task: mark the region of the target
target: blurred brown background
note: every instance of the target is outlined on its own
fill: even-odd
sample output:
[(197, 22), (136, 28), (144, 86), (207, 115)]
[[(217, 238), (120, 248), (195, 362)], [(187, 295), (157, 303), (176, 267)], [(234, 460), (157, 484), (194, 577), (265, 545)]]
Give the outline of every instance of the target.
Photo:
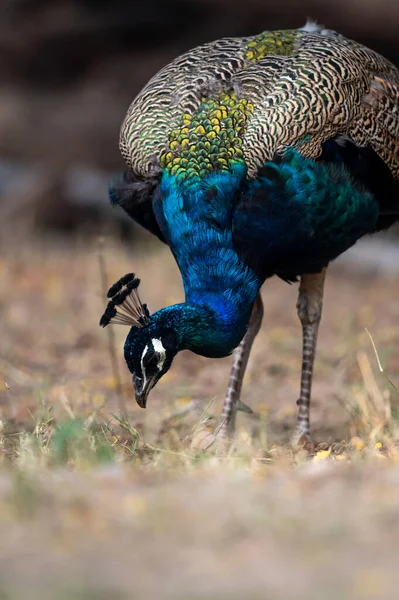
[(52, 230), (71, 233), (82, 226), (96, 234), (110, 227), (131, 235), (131, 225), (122, 214), (108, 207), (107, 182), (110, 174), (124, 167), (117, 148), (119, 128), (130, 101), (153, 74), (173, 57), (195, 45), (220, 37), (253, 34), (265, 29), (299, 27), (310, 17), (374, 48), (399, 63), (399, 44), (397, 33), (399, 18), (399, 2), (395, 0), (272, 0), (268, 1), (252, 0), (111, 0), (0, 0), (0, 76), (2, 83), (0, 95), (0, 224), (9, 231), (10, 225), (42, 232)]

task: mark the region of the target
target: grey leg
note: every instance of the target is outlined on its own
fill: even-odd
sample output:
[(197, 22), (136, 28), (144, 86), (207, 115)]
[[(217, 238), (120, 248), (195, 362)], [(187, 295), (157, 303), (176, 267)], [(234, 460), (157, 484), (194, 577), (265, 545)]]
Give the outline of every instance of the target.
[(297, 307), (298, 315), (302, 325), (303, 339), (303, 349), (301, 379), (300, 396), (297, 402), (299, 408), (294, 442), (301, 445), (307, 446), (311, 446), (309, 420), (310, 422), (310, 401), (313, 371), (313, 366), (315, 358), (318, 330), (322, 312), (324, 283), (326, 272), (326, 267), (321, 273), (315, 274), (304, 274), (301, 278)]
[(231, 436), (234, 432), (236, 414), (237, 410), (241, 410), (245, 412), (252, 413), (251, 409), (240, 401), (240, 396), (243, 379), (248, 361), (253, 342), (260, 328), (263, 315), (263, 305), (260, 293), (256, 299), (253, 308), (247, 331), (239, 346), (235, 350), (233, 356), (233, 363), (231, 371), (226, 395), (223, 408), (219, 422), (215, 430), (215, 434), (222, 438)]

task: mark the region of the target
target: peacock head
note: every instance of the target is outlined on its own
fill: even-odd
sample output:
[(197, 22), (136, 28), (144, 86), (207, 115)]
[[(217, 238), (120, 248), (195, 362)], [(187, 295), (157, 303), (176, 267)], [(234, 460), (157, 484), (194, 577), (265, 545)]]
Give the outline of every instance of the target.
[(146, 305), (141, 302), (138, 292), (140, 280), (131, 273), (124, 276), (109, 289), (107, 296), (110, 300), (100, 321), (100, 326), (104, 327), (110, 324), (121, 324), (131, 326), (124, 348), (125, 360), (131, 373), (137, 403), (145, 409), (149, 392), (169, 369), (175, 356), (179, 349), (177, 336), (170, 314), (164, 310), (159, 311), (151, 316)]

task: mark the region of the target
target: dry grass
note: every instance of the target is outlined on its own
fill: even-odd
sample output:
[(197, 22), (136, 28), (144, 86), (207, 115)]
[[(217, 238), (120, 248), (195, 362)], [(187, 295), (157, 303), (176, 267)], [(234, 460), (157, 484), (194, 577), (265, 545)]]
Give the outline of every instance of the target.
[[(225, 599), (322, 600), (374, 598), (396, 599), (399, 580), (396, 551), (399, 538), (399, 456), (398, 393), (393, 382), (399, 381), (397, 297), (399, 280), (350, 273), (334, 268), (328, 281), (314, 385), (313, 428), (319, 451), (312, 460), (300, 454), (293, 455), (287, 443), (294, 422), (300, 363), (300, 332), (295, 311), (296, 287), (272, 280), (264, 289), (265, 322), (255, 346), (244, 388), (245, 399), (256, 411), (254, 416), (240, 415), (236, 446), (226, 455), (214, 449), (204, 455), (190, 446), (197, 431), (212, 428), (221, 406), (230, 360), (211, 361), (185, 352), (178, 356), (171, 371), (153, 391), (145, 412), (134, 405), (130, 379), (121, 359), (125, 328), (115, 329), (117, 355), (121, 376), (120, 389), (128, 411), (128, 420), (120, 414), (121, 399), (111, 366), (107, 334), (97, 326), (104, 305), (96, 247), (78, 243), (72, 247), (34, 242), (29, 247), (10, 243), (0, 257), (0, 428), (0, 599), (173, 599), (202, 600)], [(134, 269), (142, 279), (142, 296), (152, 310), (182, 299), (179, 275), (167, 250), (143, 245), (140, 250), (124, 248), (108, 239), (105, 252), (109, 282)], [(386, 371), (380, 372), (372, 342)]]

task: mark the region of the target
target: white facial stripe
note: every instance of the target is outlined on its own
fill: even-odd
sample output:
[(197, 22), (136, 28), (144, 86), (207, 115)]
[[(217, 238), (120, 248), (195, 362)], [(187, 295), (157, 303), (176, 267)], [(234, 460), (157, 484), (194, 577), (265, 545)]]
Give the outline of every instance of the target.
[(145, 356), (148, 350), (148, 345), (146, 345), (142, 354), (140, 362), (142, 375), (143, 377), (143, 389), (145, 385), (147, 380), (143, 362)]
[[(157, 365), (158, 371), (162, 370), (166, 357), (166, 351), (160, 339), (155, 338), (151, 340), (151, 341), (158, 360)], [(147, 353), (149, 349), (148, 345), (146, 345), (143, 351), (140, 362), (143, 379), (143, 388), (147, 385), (147, 380), (146, 371), (144, 365), (144, 358)]]
[(166, 351), (162, 343), (161, 339), (159, 339), (155, 338), (151, 340), (155, 351), (157, 354), (158, 360), (157, 367), (158, 365), (158, 370), (161, 371), (163, 367), (166, 357)]

